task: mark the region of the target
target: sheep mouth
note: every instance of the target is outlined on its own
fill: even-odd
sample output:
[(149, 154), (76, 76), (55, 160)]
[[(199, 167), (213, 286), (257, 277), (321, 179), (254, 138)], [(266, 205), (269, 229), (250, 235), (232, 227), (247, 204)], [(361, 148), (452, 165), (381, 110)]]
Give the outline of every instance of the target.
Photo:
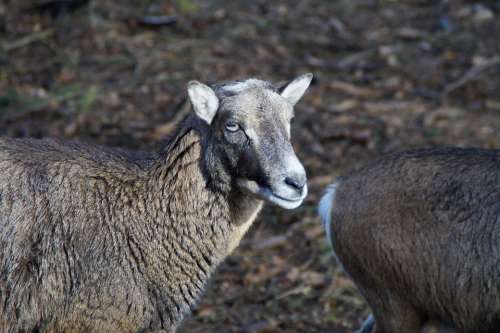
[(273, 203), (286, 209), (293, 209), (299, 207), (307, 195), (308, 190), (306, 185), (304, 187), (301, 194), (298, 198), (289, 198), (281, 196), (275, 193), (268, 188), (264, 188), (264, 192), (260, 194), (264, 197), (264, 198)]
[(289, 197), (281, 195), (277, 193), (267, 186), (262, 186), (254, 181), (242, 180), (238, 182), (242, 187), (246, 189), (252, 193), (267, 201), (277, 205), (285, 209), (294, 209), (300, 206), (303, 201), (308, 193), (308, 189), (306, 184), (304, 187), (300, 195), (299, 196)]

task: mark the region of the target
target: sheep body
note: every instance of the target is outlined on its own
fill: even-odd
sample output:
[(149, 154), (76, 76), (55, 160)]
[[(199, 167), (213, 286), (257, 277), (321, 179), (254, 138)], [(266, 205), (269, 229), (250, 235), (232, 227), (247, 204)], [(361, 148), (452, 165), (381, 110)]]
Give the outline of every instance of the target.
[[(224, 256), (234, 227), (229, 221), (229, 208), (222, 195), (206, 187), (199, 166), (201, 143), (197, 134), (189, 133), (182, 137), (163, 165), (148, 166), (151, 162), (112, 150), (79, 144), (65, 144), (55, 141), (41, 140), (2, 140), (0, 144), (0, 226), (1, 294), (0, 311), (3, 315), (4, 332), (31, 329), (63, 331), (137, 331), (144, 329), (173, 328), (196, 301), (204, 287), (207, 278)], [(218, 224), (210, 223), (215, 217)]]
[(188, 84), (188, 94), (194, 112), (187, 117), (158, 153), (144, 154), (83, 144), (49, 140), (0, 140), (0, 331), (5, 333), (24, 332), (174, 332), (196, 303), (215, 269), (236, 247), (260, 211), (265, 200), (289, 209), (299, 206), (307, 194), (306, 175), (290, 143), (290, 119), (293, 115), (293, 107), (308, 87), (313, 75), (307, 74), (293, 80), (279, 90), (269, 82), (251, 79), (237, 83), (238, 90), (231, 90), (235, 83), (218, 85), (215, 90), (194, 80)]
[(353, 279), (373, 310), (376, 322), (376, 332), (419, 332), (427, 321), (434, 321), (452, 327), (461, 332), (500, 332), (500, 151), (492, 150), (449, 148), (434, 148), (408, 151), (385, 156), (366, 167), (338, 180), (320, 206), (320, 211), (331, 233), (331, 240), (335, 253), (346, 271)]

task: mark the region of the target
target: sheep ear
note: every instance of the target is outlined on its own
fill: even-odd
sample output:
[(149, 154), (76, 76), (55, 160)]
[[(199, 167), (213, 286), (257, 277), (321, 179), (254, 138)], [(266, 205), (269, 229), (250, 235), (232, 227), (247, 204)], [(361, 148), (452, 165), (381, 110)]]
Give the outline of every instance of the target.
[(303, 95), (307, 89), (313, 77), (313, 73), (308, 73), (303, 75), (299, 76), (288, 83), (280, 89), (280, 95), (290, 102), (293, 106), (298, 102)]
[(189, 97), (194, 110), (198, 117), (204, 120), (207, 124), (211, 124), (214, 117), (219, 106), (219, 101), (213, 90), (208, 86), (200, 82), (196, 81), (190, 81), (187, 88)]

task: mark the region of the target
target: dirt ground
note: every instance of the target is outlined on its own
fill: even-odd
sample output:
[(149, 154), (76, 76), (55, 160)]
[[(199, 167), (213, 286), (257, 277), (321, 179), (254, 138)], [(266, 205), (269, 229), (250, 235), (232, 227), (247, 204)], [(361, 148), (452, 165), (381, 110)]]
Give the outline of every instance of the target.
[(215, 0), (125, 1), (11, 1), (1, 0), (0, 5), (0, 135), (16, 137), (62, 137), (130, 148), (152, 148), (185, 114), (184, 100), (186, 83), (192, 79), (213, 83), (237, 78), (256, 77), (277, 81), (288, 80), (301, 73), (314, 72), (315, 78), (306, 96), (298, 105), (292, 131), (294, 145), (308, 172), (310, 194), (302, 207), (292, 212), (268, 206), (241, 245), (219, 270), (195, 313), (185, 324), (181, 332), (352, 332), (370, 312), (355, 287), (334, 262), (316, 212), (316, 205), (324, 187), (341, 174), (359, 166), (384, 152), (419, 146), (444, 145), (500, 147), (500, 5), (499, 1), (364, 0), (314, 1), (310, 0), (272, 1)]

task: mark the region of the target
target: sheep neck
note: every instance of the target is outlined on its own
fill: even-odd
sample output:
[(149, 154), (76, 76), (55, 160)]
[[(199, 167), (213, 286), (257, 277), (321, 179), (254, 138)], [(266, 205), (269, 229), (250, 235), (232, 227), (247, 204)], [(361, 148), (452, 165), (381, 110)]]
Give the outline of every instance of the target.
[[(217, 266), (232, 252), (262, 207), (262, 202), (243, 193), (231, 191), (229, 178), (219, 167), (215, 172), (213, 166), (206, 166), (201, 138), (197, 131), (183, 129), (179, 134), (161, 162), (153, 168), (152, 177), (148, 177), (154, 184), (148, 183), (150, 196), (145, 208), (147, 212), (154, 212), (154, 216), (150, 216), (148, 232), (151, 236), (145, 251), (150, 260), (144, 260), (149, 263), (145, 269), (157, 288), (155, 299), (158, 303), (158, 308), (166, 307), (165, 314), (171, 317), (162, 319), (162, 326), (176, 326), (192, 308), (201, 295), (207, 282)], [(235, 218), (237, 209), (241, 212), (241, 218)]]

